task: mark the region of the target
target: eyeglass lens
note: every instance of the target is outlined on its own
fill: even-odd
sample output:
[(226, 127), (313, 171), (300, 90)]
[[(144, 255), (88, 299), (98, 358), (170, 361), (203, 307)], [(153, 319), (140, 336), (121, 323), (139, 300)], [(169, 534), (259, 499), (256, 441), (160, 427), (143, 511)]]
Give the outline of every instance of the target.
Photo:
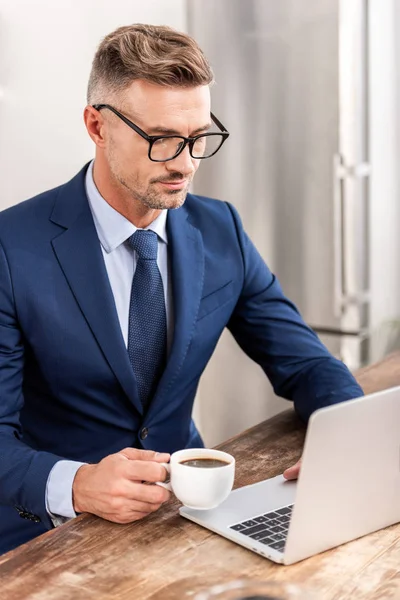
[[(182, 138), (178, 137), (166, 137), (155, 141), (152, 146), (150, 155), (153, 160), (161, 161), (170, 159), (177, 155), (180, 151), (184, 142)], [(205, 158), (212, 155), (219, 148), (223, 141), (223, 136), (216, 133), (215, 135), (203, 136), (198, 137), (192, 146), (191, 153), (194, 158)]]

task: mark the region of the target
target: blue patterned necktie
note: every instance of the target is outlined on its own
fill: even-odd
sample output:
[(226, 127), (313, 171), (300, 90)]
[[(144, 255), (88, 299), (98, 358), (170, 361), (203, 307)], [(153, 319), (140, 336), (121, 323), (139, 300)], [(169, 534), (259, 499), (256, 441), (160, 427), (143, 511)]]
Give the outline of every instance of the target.
[(132, 284), (129, 313), (128, 354), (137, 382), (140, 399), (144, 408), (148, 405), (155, 390), (165, 365), (167, 327), (163, 283), (157, 263), (157, 251), (158, 247), (157, 234), (149, 230), (137, 230), (127, 241), (136, 252), (138, 259)]

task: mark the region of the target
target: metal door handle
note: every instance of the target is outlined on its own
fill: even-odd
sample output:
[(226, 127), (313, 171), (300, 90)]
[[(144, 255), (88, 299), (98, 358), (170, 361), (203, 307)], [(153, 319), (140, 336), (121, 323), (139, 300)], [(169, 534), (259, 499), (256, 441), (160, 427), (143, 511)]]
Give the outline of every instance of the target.
[(335, 317), (340, 317), (345, 306), (352, 304), (362, 304), (369, 301), (369, 293), (367, 290), (359, 291), (357, 294), (351, 295), (346, 294), (346, 287), (345, 283), (346, 269), (344, 247), (345, 241), (344, 237), (345, 225), (345, 206), (346, 202), (344, 192), (344, 185), (346, 178), (360, 178), (369, 177), (370, 173), (370, 165), (367, 163), (362, 163), (355, 165), (347, 166), (341, 154), (335, 153), (333, 159), (333, 234), (334, 256), (334, 304), (333, 308)]
[(333, 241), (334, 263), (333, 275), (334, 277), (334, 288), (333, 309), (335, 317), (340, 317), (342, 313), (343, 299), (344, 295), (343, 288), (343, 275), (344, 271), (343, 258), (343, 213), (342, 209), (343, 205), (343, 179), (340, 172), (343, 164), (342, 158), (340, 154), (336, 153), (333, 158)]

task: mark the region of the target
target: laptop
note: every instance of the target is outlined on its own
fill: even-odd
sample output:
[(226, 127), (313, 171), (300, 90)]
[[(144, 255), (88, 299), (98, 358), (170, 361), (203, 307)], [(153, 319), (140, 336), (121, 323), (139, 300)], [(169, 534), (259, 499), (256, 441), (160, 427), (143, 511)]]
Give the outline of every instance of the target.
[(298, 481), (285, 481), (282, 475), (234, 490), (220, 506), (212, 510), (202, 511), (182, 507), (179, 514), (277, 563), (289, 565), (400, 521), (400, 386), (317, 410), (310, 419), (305, 442), (301, 472)]

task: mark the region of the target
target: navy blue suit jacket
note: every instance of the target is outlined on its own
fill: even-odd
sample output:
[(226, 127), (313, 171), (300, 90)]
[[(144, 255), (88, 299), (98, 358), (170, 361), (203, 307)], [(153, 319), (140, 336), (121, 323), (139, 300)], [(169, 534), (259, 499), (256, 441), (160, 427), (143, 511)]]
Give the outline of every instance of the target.
[[(226, 203), (189, 194), (183, 208), (169, 211), (167, 222), (175, 317), (173, 342), (168, 362), (148, 411), (144, 414), (121, 331), (110, 285), (84, 187), (86, 167), (68, 183), (0, 213), (0, 552), (8, 550), (52, 527), (45, 505), (46, 482), (53, 465), (61, 458), (93, 462), (129, 446), (170, 452), (187, 447), (198, 447), (203, 443), (191, 419), (193, 402), (200, 377), (225, 327), (229, 329), (243, 350), (264, 369), (278, 395), (293, 400), (298, 413), (305, 421), (316, 408), (361, 395), (361, 390), (345, 366), (333, 358), (301, 318), (293, 304), (285, 298), (278, 283), (245, 233), (235, 208)], [(140, 439), (143, 428), (149, 429), (147, 437)]]

